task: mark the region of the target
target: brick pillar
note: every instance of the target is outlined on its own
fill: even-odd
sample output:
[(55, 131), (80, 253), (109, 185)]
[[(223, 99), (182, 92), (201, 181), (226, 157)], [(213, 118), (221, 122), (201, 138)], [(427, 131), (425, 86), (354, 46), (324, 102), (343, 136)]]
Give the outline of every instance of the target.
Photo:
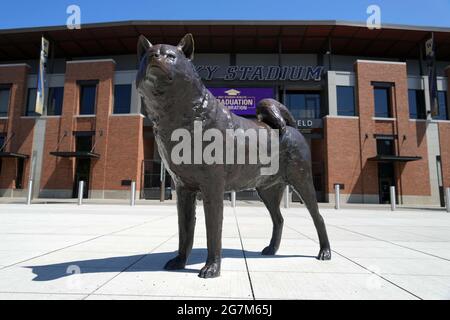
[[(9, 141), (4, 151), (26, 154), (30, 156), (30, 159), (25, 160), (23, 176), (23, 189), (27, 186), (30, 167), (33, 135), (34, 119), (30, 118), (22, 118), (26, 101), (27, 89), (27, 78), (30, 67), (25, 64), (13, 64), (9, 65), (0, 65), (0, 85), (10, 85), (10, 100), (8, 114), (8, 118), (0, 120), (0, 126), (1, 132), (6, 134)], [(16, 167), (16, 159), (7, 158), (2, 160), (2, 170), (0, 178), (0, 189), (7, 189), (11, 190), (15, 189)]]
[[(358, 60), (355, 65), (357, 89), (357, 102), (359, 109), (360, 149), (362, 170), (361, 175), (363, 194), (378, 195), (378, 167), (376, 162), (366, 160), (377, 154), (376, 141), (373, 134), (392, 134), (397, 136), (395, 142), (396, 154), (402, 156), (421, 156), (422, 160), (404, 163), (395, 163), (397, 183), (396, 187), (399, 195), (423, 196), (430, 196), (431, 192), (430, 187), (428, 166), (427, 145), (425, 133), (426, 125), (422, 122), (409, 121), (408, 91), (406, 63), (371, 61), (364, 61)], [(392, 116), (396, 120), (380, 120), (374, 119), (374, 92), (372, 82), (387, 82), (392, 83), (391, 96)]]
[[(91, 61), (72, 61), (67, 63), (66, 71), (63, 113), (61, 120), (61, 128), (60, 133), (61, 137), (67, 131), (67, 136), (63, 138), (59, 148), (62, 151), (75, 151), (75, 140), (73, 135), (73, 131), (80, 130), (85, 130), (86, 127), (95, 130), (95, 137), (92, 142), (95, 143), (95, 152), (100, 154), (100, 159), (92, 160), (91, 167), (90, 185), (89, 189), (94, 192), (100, 190), (104, 190), (105, 182), (105, 175), (107, 159), (107, 142), (109, 131), (109, 117), (112, 108), (115, 65), (114, 60), (95, 60)], [(98, 80), (96, 103), (96, 114), (89, 120), (75, 117), (79, 114), (79, 88), (78, 81), (86, 81), (89, 80)], [(61, 159), (61, 165), (65, 166), (66, 170), (73, 178), (74, 163), (74, 159)], [(87, 127), (86, 122), (89, 122)]]
[[(443, 183), (443, 188), (450, 187), (450, 122), (439, 122), (439, 136), (440, 150), (442, 171)], [(445, 70), (447, 78), (447, 112), (449, 112), (450, 106), (450, 65)]]

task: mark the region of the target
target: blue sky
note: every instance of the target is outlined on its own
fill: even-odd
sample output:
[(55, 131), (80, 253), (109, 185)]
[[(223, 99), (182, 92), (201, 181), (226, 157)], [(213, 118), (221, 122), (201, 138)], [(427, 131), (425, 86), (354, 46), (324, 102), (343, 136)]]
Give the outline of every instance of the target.
[(366, 8), (371, 4), (378, 4), (381, 9), (381, 23), (388, 23), (445, 27), (450, 27), (450, 0), (349, 0), (345, 1), (331, 0), (233, 0), (222, 1), (214, 0), (126, 0), (51, 0), (8, 0), (2, 2), (0, 6), (0, 29), (58, 25), (64, 25), (68, 16), (66, 12), (67, 5), (75, 4), (81, 7), (81, 23), (105, 22), (129, 20), (194, 20), (203, 19), (212, 20), (216, 19), (223, 20), (343, 20), (365, 22), (367, 18)]

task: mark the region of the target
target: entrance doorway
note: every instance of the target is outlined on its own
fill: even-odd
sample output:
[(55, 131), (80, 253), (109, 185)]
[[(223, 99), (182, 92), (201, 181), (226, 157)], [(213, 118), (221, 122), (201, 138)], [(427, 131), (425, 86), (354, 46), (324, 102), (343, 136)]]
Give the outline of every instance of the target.
[[(78, 198), (78, 187), (80, 181), (84, 181), (83, 198), (88, 198), (89, 190), (89, 186), (91, 163), (91, 159), (87, 158), (76, 158), (74, 180), (72, 196), (74, 198)], [(90, 152), (92, 148), (92, 134), (88, 133), (84, 135), (80, 133), (82, 135), (77, 135), (75, 138), (77, 152), (82, 151), (86, 151)]]
[[(390, 187), (395, 185), (395, 170), (393, 162), (379, 162), (378, 165), (378, 176), (379, 198), (379, 204), (390, 204)], [(393, 136), (384, 135), (376, 138), (377, 144), (377, 155), (395, 155), (395, 137)]]
[(395, 172), (393, 163), (378, 163), (378, 174), (379, 196), (379, 200), (380, 204), (390, 204), (390, 187), (395, 185)]

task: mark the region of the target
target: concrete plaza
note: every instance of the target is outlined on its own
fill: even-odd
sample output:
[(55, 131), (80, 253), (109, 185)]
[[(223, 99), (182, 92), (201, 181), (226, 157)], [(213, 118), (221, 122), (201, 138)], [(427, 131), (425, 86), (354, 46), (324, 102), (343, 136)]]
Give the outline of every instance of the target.
[(317, 236), (311, 219), (305, 208), (296, 204), (289, 209), (282, 209), (285, 225), (281, 247), (277, 255), (272, 257), (261, 256), (260, 251), (269, 243), (272, 227), (269, 215), (261, 205), (243, 205), (234, 209), (227, 204), (224, 215), (222, 276), (214, 279), (201, 279), (196, 276), (206, 258), (206, 243), (203, 208), (199, 202), (194, 248), (186, 270), (171, 272), (163, 270), (164, 263), (174, 255), (178, 244), (176, 209), (174, 205), (139, 205), (132, 207), (125, 205), (86, 204), (80, 207), (75, 204), (0, 204), (0, 299), (288, 299), (450, 299), (450, 215), (443, 210), (402, 209), (391, 213), (387, 208), (344, 208), (338, 211), (328, 208), (320, 209), (326, 222), (333, 252), (332, 261), (319, 261), (315, 259), (318, 249)]

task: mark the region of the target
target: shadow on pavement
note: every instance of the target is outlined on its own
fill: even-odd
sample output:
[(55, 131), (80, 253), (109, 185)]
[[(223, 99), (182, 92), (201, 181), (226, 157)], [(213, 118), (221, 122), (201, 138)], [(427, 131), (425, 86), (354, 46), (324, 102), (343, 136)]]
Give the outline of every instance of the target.
[[(127, 256), (121, 256), (87, 260), (72, 261), (55, 264), (32, 266), (27, 266), (24, 268), (30, 268), (36, 276), (32, 281), (49, 281), (80, 273), (84, 274), (89, 273), (118, 272), (134, 272), (157, 271), (176, 272), (197, 273), (201, 270), (193, 269), (185, 269), (174, 271), (168, 271), (164, 270), (165, 263), (176, 255), (176, 251), (166, 252), (142, 254)], [(257, 258), (261, 259), (298, 257), (303, 258), (316, 258), (315, 256), (295, 255), (286, 255), (264, 256), (260, 252), (248, 251), (244, 251), (237, 249), (223, 249), (222, 254), (222, 258), (243, 258), (243, 252), (247, 258)], [(187, 266), (200, 263), (205, 263), (207, 255), (207, 249), (193, 249), (188, 261)]]

